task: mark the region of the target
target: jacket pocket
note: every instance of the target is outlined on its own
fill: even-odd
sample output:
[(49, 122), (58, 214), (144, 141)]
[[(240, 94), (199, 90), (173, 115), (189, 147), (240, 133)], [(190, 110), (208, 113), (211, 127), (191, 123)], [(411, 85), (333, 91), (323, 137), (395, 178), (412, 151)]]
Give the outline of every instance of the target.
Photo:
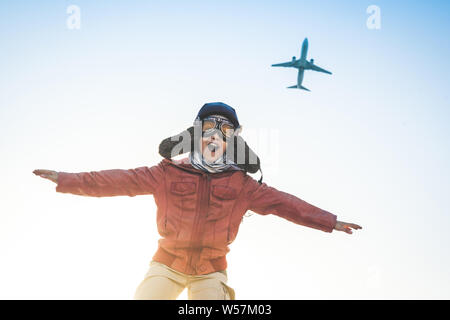
[(236, 198), (237, 196), (237, 190), (234, 188), (228, 186), (216, 185), (214, 186), (213, 187), (212, 194), (219, 199), (224, 200), (231, 200)]
[(235, 295), (235, 290), (226, 284), (225, 282), (221, 281), (223, 287), (225, 292), (225, 295), (224, 300), (236, 300)]
[(180, 212), (186, 209), (191, 210), (195, 209), (197, 196), (196, 190), (198, 185), (195, 182), (175, 181), (171, 182), (170, 189), (170, 199), (171, 205), (175, 207), (175, 211)]
[(197, 183), (190, 181), (171, 181), (169, 188), (166, 215), (164, 221), (164, 230), (167, 232), (176, 231), (190, 219), (195, 215), (197, 200)]
[(184, 196), (192, 194), (196, 192), (196, 183), (194, 182), (181, 182), (174, 181), (176, 182), (171, 182), (170, 191), (173, 194), (179, 196)]
[(215, 185), (212, 189), (210, 197), (210, 204), (208, 212), (207, 220), (218, 220), (222, 218), (230, 215), (234, 206), (238, 193), (237, 189), (228, 186), (220, 185)]

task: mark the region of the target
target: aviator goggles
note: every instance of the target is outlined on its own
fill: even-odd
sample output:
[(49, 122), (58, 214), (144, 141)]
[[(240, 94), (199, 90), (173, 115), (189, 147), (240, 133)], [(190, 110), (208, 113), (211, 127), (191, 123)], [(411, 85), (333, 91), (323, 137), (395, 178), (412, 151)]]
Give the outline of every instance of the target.
[(222, 136), (225, 141), (227, 139), (225, 138), (230, 138), (234, 135), (235, 129), (234, 125), (229, 121), (225, 119), (216, 117), (206, 117), (202, 122), (202, 132), (204, 137), (207, 137), (213, 135), (219, 129), (222, 134)]

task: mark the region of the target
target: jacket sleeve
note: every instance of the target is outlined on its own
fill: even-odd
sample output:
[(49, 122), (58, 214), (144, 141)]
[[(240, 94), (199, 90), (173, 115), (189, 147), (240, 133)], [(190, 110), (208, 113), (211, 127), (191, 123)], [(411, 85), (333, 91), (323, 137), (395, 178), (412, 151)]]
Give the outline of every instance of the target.
[(281, 217), (297, 224), (321, 230), (327, 232), (332, 232), (336, 224), (337, 216), (329, 212), (312, 205), (297, 197), (288, 193), (281, 191), (269, 186), (265, 183), (260, 184), (255, 180), (248, 176), (248, 180), (246, 184), (246, 190), (248, 197), (248, 209), (262, 215), (273, 214)]
[(142, 167), (127, 170), (119, 169), (86, 172), (76, 173), (58, 172), (58, 177), (56, 191), (62, 193), (69, 193), (77, 195), (96, 197), (125, 196), (133, 197), (137, 195), (153, 194), (159, 185), (163, 181), (164, 175), (164, 171), (162, 161), (159, 164), (151, 167)]

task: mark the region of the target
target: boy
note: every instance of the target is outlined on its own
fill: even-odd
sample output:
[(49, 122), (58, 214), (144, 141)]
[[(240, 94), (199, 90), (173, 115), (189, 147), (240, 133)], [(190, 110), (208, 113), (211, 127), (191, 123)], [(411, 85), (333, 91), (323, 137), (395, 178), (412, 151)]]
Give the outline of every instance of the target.
[[(260, 160), (239, 135), (242, 129), (239, 123), (235, 109), (223, 103), (206, 103), (198, 113), (193, 126), (176, 136), (165, 139), (159, 146), (159, 152), (164, 158), (158, 165), (126, 170), (117, 169), (92, 172), (70, 173), (39, 169), (32, 172), (57, 184), (56, 192), (98, 197), (128, 195), (132, 197), (138, 195), (153, 194), (157, 207), (157, 222), (160, 238), (158, 249), (150, 263), (150, 268), (135, 293), (135, 299), (176, 299), (184, 288), (188, 287), (188, 298), (193, 300), (204, 299), (235, 299), (234, 290), (227, 285), (226, 256), (229, 250), (228, 245), (234, 241), (244, 214), (249, 210), (263, 215), (274, 214), (298, 224), (328, 232), (336, 230), (351, 234), (353, 229), (362, 229), (359, 225), (338, 221), (336, 215), (316, 207), (290, 194), (278, 190), (262, 182), (262, 176), (258, 182), (247, 174), (260, 170)], [(189, 157), (174, 161), (171, 157), (190, 151)], [(181, 136), (183, 142), (177, 142)]]

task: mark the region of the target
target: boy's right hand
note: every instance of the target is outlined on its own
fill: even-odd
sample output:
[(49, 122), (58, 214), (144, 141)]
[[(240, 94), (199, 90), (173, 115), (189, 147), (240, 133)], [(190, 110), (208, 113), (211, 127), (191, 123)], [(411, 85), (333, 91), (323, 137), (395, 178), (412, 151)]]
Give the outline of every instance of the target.
[(356, 229), (362, 229), (362, 227), (358, 225), (353, 223), (349, 223), (341, 221), (336, 221), (336, 226), (333, 228), (336, 230), (345, 232), (349, 234), (352, 234), (352, 229), (358, 230)]
[(57, 183), (58, 176), (58, 172), (50, 170), (41, 169), (37, 169), (33, 171), (34, 174), (46, 179), (53, 181), (55, 183)]

